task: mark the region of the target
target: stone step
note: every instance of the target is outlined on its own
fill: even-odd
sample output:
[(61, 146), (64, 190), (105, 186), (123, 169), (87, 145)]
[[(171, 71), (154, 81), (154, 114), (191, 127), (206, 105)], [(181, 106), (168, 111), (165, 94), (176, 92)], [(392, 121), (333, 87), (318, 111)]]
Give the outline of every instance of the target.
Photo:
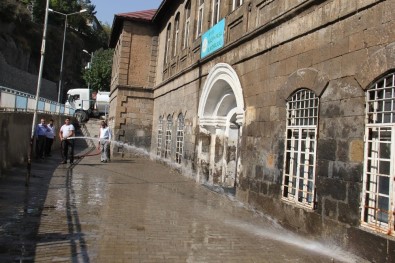
[[(99, 137), (99, 133), (101, 120), (99, 119), (89, 119), (89, 121), (85, 123), (81, 123), (80, 125), (80, 129), (82, 134), (82, 136), (86, 137), (97, 138)], [(86, 140), (87, 144), (91, 147), (95, 147), (96, 145), (96, 141), (90, 140)]]

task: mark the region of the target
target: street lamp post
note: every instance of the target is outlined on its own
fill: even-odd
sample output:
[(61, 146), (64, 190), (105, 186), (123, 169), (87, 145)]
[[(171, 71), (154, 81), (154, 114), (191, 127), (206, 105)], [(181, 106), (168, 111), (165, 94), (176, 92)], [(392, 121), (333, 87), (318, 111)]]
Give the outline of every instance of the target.
[(83, 49), (82, 51), (90, 56), (91, 60), (90, 59), (91, 64), (93, 59), (93, 54), (95, 53), (91, 52), (93, 53), (89, 53), (87, 50)]
[[(90, 61), (88, 65), (87, 69), (90, 69), (92, 65), (93, 59), (93, 52), (91, 53), (90, 54), (87, 50), (83, 49), (82, 51), (90, 56)], [(88, 82), (88, 89), (90, 89), (90, 82)]]
[(66, 14), (56, 11), (52, 9), (47, 9), (51, 12), (62, 15), (65, 17), (64, 33), (63, 38), (62, 52), (61, 61), (60, 74), (59, 78), (58, 97), (58, 103), (62, 102), (61, 101), (62, 86), (63, 70), (64, 52), (65, 48), (67, 25), (68, 20), (68, 16), (72, 15), (77, 14), (83, 13), (87, 11), (87, 9), (83, 9), (77, 12)]

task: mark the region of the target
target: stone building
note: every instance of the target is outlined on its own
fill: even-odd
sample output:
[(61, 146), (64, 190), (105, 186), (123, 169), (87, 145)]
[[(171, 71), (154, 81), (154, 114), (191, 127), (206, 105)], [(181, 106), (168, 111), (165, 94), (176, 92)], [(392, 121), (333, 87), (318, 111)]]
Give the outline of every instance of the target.
[(255, 207), (274, 217), (283, 225), (296, 231), (335, 242), (372, 261), (381, 262), (395, 262), (394, 222), (395, 190), (395, 21), (393, 13), (395, 1), (389, 0), (164, 0), (156, 10), (120, 14), (115, 16), (110, 44), (115, 49), (111, 93), (111, 110), (110, 115), (117, 139), (145, 148), (153, 154), (179, 165), (199, 182), (207, 181), (225, 188), (235, 188), (238, 199)]

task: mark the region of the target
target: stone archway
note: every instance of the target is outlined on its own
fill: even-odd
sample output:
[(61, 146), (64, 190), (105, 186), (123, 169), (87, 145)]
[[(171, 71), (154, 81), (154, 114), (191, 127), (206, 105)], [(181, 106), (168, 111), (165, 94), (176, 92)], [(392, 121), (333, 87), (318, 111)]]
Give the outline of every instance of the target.
[(238, 147), (244, 121), (244, 100), (241, 85), (238, 76), (234, 70), (230, 65), (223, 63), (219, 63), (212, 68), (204, 85), (199, 104), (198, 114), (199, 120), (199, 125), (198, 164), (198, 181), (206, 180), (213, 184), (217, 184), (226, 187), (233, 187), (238, 177), (237, 175), (240, 164), (240, 157), (238, 153)]

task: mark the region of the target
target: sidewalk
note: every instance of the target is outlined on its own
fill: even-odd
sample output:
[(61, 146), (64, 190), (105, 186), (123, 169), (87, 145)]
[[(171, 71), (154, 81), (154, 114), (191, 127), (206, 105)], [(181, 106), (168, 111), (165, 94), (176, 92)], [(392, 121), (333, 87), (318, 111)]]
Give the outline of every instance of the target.
[[(0, 181), (0, 262), (239, 262), (342, 262), (362, 262), (341, 250), (332, 249), (288, 233), (263, 216), (248, 210), (241, 204), (224, 195), (212, 191), (179, 174), (167, 167), (142, 157), (127, 159), (116, 159), (109, 163), (100, 163), (100, 156), (90, 156), (77, 160), (74, 165), (60, 165), (60, 155), (56, 155), (49, 160), (34, 162), (29, 189), (24, 187), (25, 171), (23, 167), (14, 169), (8, 177)], [(310, 250), (302, 248), (309, 246)]]

